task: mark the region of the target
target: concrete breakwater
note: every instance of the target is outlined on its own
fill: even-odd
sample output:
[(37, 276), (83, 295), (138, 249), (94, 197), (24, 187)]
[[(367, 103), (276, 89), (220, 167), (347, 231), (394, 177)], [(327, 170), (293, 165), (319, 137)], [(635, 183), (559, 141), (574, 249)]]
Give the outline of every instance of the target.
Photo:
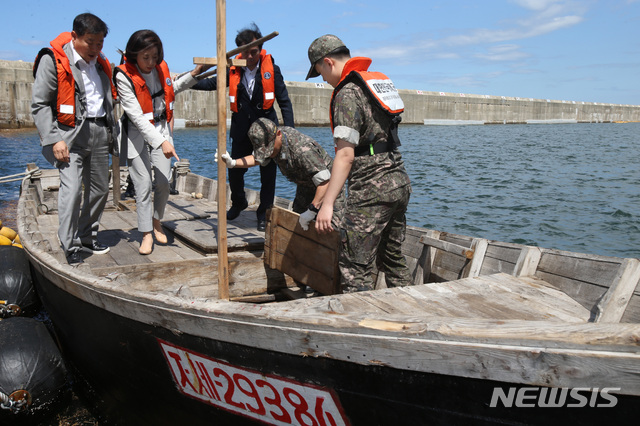
[[(450, 93), (415, 90), (399, 90), (406, 107), (402, 117), (405, 124), (426, 124), (439, 125), (541, 123), (577, 123), (632, 122), (640, 121), (640, 105), (624, 105), (589, 102)], [(0, 60), (0, 128), (12, 128), (35, 127), (30, 113), (31, 89), (33, 82), (32, 63), (17, 61)], [(293, 106), (296, 126), (323, 126), (329, 124), (329, 104), (332, 88), (327, 83), (286, 82)], [(175, 111), (178, 125), (195, 126), (208, 126), (217, 124), (217, 109), (215, 92), (207, 92), (188, 90), (177, 95), (175, 106)]]

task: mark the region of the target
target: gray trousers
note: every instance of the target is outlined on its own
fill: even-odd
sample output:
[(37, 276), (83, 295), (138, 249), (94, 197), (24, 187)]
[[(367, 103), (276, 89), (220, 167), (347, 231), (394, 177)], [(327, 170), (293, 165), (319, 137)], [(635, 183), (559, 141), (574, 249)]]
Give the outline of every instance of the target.
[[(70, 153), (70, 162), (59, 165), (60, 185), (58, 203), (59, 226), (58, 235), (66, 256), (80, 249), (82, 243), (89, 244), (97, 238), (99, 221), (107, 201), (109, 186), (109, 157), (108, 128), (104, 123), (86, 122), (78, 137), (71, 146)], [(79, 208), (82, 198), (82, 209)]]
[[(152, 218), (159, 220), (163, 218), (165, 209), (169, 195), (169, 180), (171, 169), (171, 159), (167, 159), (164, 155), (161, 147), (154, 149), (146, 145), (147, 149), (143, 149), (140, 155), (132, 159), (128, 159), (129, 169), (129, 174), (134, 184), (136, 196), (136, 204), (138, 223), (138, 230), (141, 232), (151, 232), (153, 229)], [(153, 193), (153, 208), (152, 205), (152, 191)], [(155, 190), (153, 180), (155, 177)]]

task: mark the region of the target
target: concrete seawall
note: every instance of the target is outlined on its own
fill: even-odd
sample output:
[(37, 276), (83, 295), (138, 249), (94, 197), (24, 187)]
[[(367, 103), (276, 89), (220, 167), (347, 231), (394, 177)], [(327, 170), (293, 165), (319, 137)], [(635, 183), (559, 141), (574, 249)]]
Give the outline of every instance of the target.
[[(587, 123), (640, 121), (640, 105), (624, 105), (558, 100), (539, 99), (408, 90), (399, 90), (406, 107), (402, 117), (405, 124), (455, 125), (468, 124), (560, 123)], [(33, 63), (0, 60), (0, 128), (11, 128), (34, 127), (30, 112)], [(325, 83), (286, 82), (293, 107), (296, 126), (323, 126), (329, 124), (329, 104), (332, 88)], [(177, 95), (175, 106), (175, 115), (179, 122), (191, 126), (203, 126), (216, 125), (217, 118), (216, 93), (188, 90)]]

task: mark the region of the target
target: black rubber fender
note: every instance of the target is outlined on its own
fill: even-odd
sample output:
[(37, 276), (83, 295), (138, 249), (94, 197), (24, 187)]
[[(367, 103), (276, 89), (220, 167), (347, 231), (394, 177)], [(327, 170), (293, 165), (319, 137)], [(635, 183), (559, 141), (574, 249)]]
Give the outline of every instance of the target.
[(28, 317), (12, 317), (0, 321), (0, 392), (8, 396), (18, 391), (24, 391), (28, 392), (31, 402), (26, 408), (18, 412), (4, 408), (0, 409), (0, 424), (36, 424), (56, 412), (69, 401), (71, 392), (68, 377), (68, 372), (61, 353), (47, 328), (43, 323)]
[(32, 316), (36, 314), (40, 308), (40, 301), (38, 297), (33, 284), (29, 261), (23, 249), (12, 246), (0, 246), (0, 300), (6, 301), (6, 305), (15, 305), (19, 306), (21, 311), (20, 315), (28, 316)]

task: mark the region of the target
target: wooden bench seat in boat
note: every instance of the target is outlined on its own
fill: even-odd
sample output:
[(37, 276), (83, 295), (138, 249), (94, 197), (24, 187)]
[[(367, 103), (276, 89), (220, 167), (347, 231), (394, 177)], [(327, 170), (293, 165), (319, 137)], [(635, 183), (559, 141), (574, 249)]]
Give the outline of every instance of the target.
[[(591, 312), (561, 291), (534, 277), (516, 277), (502, 273), (485, 276), (465, 278), (452, 281), (345, 294), (337, 298), (328, 297), (291, 301), (287, 309), (315, 310), (349, 314), (360, 313), (395, 315), (399, 314), (411, 317), (444, 317), (545, 321), (580, 323), (587, 322)], [(510, 305), (518, 309), (509, 309)]]
[(451, 281), (465, 277), (481, 276), (504, 273), (518, 277), (535, 277), (567, 295), (591, 312), (589, 322), (638, 322), (640, 318), (640, 304), (634, 301), (640, 300), (640, 260), (615, 258), (606, 256), (577, 254), (569, 252), (510, 243), (479, 239), (442, 232), (407, 227), (407, 237), (402, 249), (414, 278), (414, 283), (429, 283)]

